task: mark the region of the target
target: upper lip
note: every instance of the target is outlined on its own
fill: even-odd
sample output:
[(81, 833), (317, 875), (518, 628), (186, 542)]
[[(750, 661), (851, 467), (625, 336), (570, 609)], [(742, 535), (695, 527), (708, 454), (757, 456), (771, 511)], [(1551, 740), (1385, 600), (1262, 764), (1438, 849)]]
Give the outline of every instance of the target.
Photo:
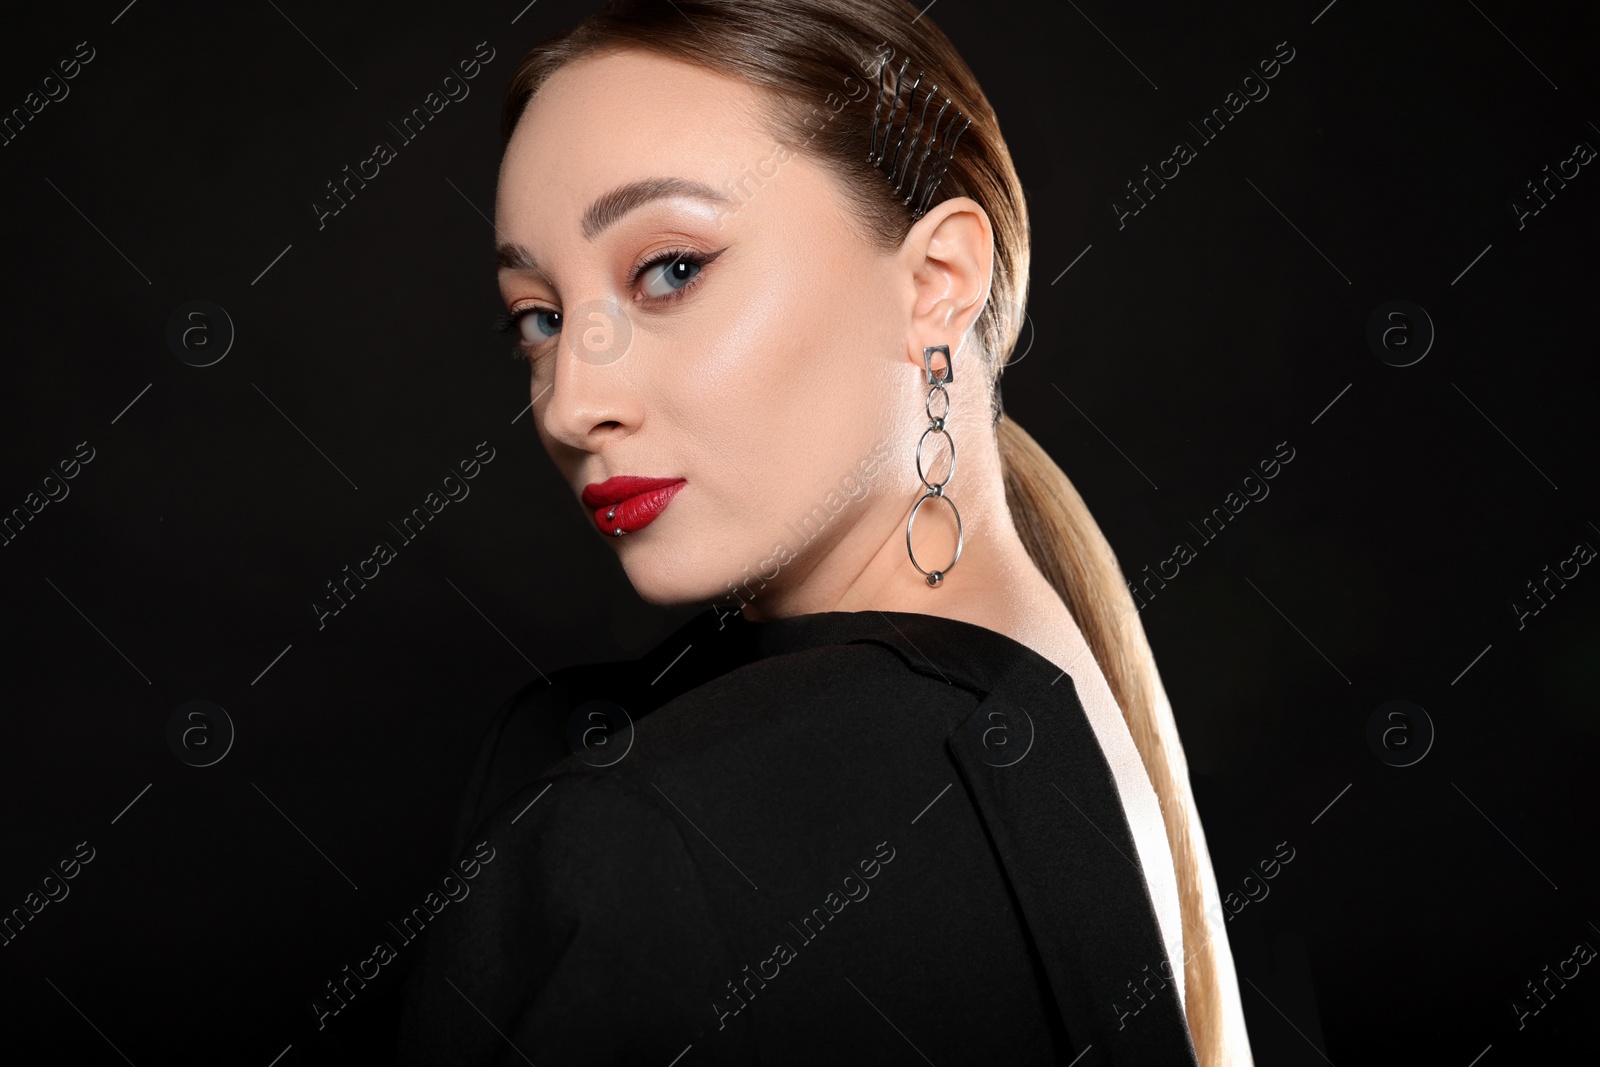
[(603, 482), (589, 484), (582, 490), (582, 501), (585, 506), (592, 509), (613, 505), (640, 494), (682, 482), (684, 478), (659, 478), (635, 476), (614, 476)]

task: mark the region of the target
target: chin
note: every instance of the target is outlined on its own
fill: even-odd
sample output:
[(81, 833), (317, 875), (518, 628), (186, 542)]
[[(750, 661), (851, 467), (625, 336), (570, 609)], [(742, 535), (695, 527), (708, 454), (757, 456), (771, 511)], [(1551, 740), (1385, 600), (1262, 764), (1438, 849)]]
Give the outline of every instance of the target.
[(646, 603), (659, 607), (673, 607), (691, 603), (708, 604), (717, 596), (718, 588), (714, 575), (699, 566), (664, 540), (658, 544), (646, 545), (636, 544), (621, 552), (623, 568), (637, 596)]

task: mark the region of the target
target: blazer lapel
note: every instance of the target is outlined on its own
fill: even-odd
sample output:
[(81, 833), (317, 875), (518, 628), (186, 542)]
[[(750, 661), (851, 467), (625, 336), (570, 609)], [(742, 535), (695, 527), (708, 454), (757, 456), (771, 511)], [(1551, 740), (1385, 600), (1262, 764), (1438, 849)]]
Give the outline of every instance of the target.
[(1095, 1046), (1101, 1064), (1172, 1063), (1174, 1049), (1187, 1049), (1187, 1063), (1197, 1063), (1175, 984), (1162, 978), (1170, 966), (1148, 890), (1113, 777), (1069, 676), (1050, 686), (1024, 662), (1007, 671), (947, 743), (973, 803), (987, 829), (1045, 967), (1063, 1025), (1079, 1051)]

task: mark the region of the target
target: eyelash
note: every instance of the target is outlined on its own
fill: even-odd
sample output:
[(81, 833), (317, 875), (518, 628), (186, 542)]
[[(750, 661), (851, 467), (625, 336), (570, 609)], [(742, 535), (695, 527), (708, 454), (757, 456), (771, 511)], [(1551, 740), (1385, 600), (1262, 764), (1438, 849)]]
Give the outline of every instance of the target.
[[(645, 272), (661, 265), (685, 262), (698, 268), (696, 274), (685, 284), (667, 295), (651, 298), (657, 302), (677, 302), (698, 286), (704, 273), (704, 269), (719, 253), (705, 255), (686, 249), (674, 249), (660, 253), (636, 267), (629, 280), (630, 291), (636, 285)], [(513, 360), (521, 361), (530, 358), (530, 350), (535, 347), (521, 338), (520, 322), (524, 316), (544, 312), (558, 313), (553, 309), (539, 305), (531, 305), (509, 313), (500, 313), (494, 322), (498, 333), (518, 336), (517, 344), (510, 355)]]

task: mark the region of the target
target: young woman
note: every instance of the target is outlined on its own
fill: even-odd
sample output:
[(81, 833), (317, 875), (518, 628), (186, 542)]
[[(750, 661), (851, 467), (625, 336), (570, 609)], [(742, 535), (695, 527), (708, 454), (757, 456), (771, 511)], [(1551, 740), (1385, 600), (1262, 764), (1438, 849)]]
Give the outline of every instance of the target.
[(544, 447), (645, 601), (712, 606), (638, 661), (574, 667), (528, 685), (495, 716), (463, 803), (454, 847), (477, 845), (470, 891), (433, 917), (407, 981), (399, 1047), (403, 1063), (724, 1063), (913, 1062), (1248, 1064), (1250, 1057), (1221, 909), (1171, 710), (1115, 557), (1068, 479), (1027, 433), (1000, 412), (998, 377), (1022, 329), (1030, 239), (1022, 191), (989, 101), (933, 18), (902, 0), (619, 0), (528, 54), (509, 85), (496, 216), (500, 291), (531, 376), (532, 417)]

